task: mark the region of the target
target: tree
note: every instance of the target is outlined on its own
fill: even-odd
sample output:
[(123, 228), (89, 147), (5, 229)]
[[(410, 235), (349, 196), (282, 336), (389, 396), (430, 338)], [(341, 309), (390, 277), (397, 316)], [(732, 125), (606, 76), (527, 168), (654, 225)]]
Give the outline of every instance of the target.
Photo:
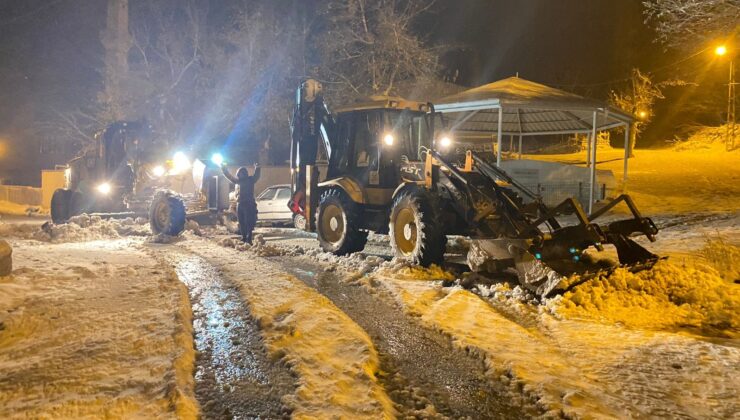
[(319, 55), (318, 74), (335, 98), (348, 99), (372, 95), (388, 95), (396, 93), (399, 81), (431, 76), (437, 71), (437, 60), (433, 50), (426, 46), (422, 39), (412, 32), (412, 26), (417, 18), (434, 4), (430, 1), (406, 0), (329, 0), (322, 27), (313, 44), (318, 46)]
[(643, 2), (645, 9), (644, 13), (647, 23), (653, 23), (657, 36), (657, 40), (669, 47), (692, 50), (711, 41), (718, 39), (737, 39), (740, 19), (740, 2), (736, 0), (649, 0)]
[(663, 99), (664, 96), (660, 88), (660, 84), (655, 84), (648, 75), (644, 74), (638, 69), (633, 69), (629, 84), (626, 88), (620, 91), (612, 91), (610, 94), (610, 102), (619, 109), (626, 111), (637, 118), (630, 131), (630, 138), (629, 145), (631, 154), (636, 144), (637, 137), (645, 125), (649, 123), (653, 116), (653, 106), (658, 99)]

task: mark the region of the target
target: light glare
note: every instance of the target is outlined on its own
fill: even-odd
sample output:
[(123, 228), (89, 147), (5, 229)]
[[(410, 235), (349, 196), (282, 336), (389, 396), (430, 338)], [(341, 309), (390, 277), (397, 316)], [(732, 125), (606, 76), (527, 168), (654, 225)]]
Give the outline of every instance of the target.
[(389, 133), (384, 136), (384, 143), (389, 146), (392, 146), (394, 142), (394, 137), (393, 135)]
[(105, 182), (100, 184), (96, 188), (99, 193), (107, 195), (108, 194), (111, 192), (111, 186), (109, 183)]
[(211, 161), (215, 164), (219, 166), (223, 164), (224, 160), (222, 154), (218, 153), (214, 153), (211, 158)]
[(723, 56), (727, 53), (727, 49), (725, 45), (719, 45), (721, 46), (717, 46), (715, 50), (715, 54), (719, 56)]
[(159, 166), (155, 166), (152, 170), (153, 175), (157, 177), (160, 177), (164, 175), (166, 171), (164, 167), (161, 165), (157, 165)]

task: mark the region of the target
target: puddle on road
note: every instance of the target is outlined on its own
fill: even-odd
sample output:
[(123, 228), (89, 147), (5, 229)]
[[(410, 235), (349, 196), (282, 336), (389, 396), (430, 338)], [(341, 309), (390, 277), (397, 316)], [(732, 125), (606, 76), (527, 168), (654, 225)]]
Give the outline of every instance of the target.
[(256, 322), (250, 317), (248, 309), (237, 290), (224, 279), (216, 269), (200, 257), (192, 255), (179, 255), (172, 263), (181, 281), (188, 287), (192, 306), (195, 347), (199, 355), (196, 361), (196, 396), (200, 403), (204, 418), (278, 418), (289, 417), (289, 411), (281, 402), (282, 395), (293, 394), (294, 380), (287, 368), (270, 362), (263, 346)]

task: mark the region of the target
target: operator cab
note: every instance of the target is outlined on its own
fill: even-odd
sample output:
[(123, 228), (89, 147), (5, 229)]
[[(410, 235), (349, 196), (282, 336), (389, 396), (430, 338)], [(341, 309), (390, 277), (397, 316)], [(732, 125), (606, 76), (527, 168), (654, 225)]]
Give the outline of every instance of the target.
[(398, 98), (373, 98), (373, 101), (338, 110), (334, 126), (334, 132), (329, 136), (333, 141), (327, 176), (328, 179), (344, 176), (353, 177), (359, 184), (373, 188), (395, 188), (400, 184), (400, 166), (414, 162), (423, 163), (425, 152), (432, 147), (434, 131), (430, 104), (408, 101)]

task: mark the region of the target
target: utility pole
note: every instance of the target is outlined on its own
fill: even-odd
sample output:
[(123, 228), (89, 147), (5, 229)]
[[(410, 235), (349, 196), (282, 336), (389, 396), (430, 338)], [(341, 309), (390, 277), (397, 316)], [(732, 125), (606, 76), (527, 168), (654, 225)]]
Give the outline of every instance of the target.
[(736, 123), (735, 108), (735, 86), (736, 84), (734, 80), (734, 60), (730, 59), (729, 69), (728, 94), (727, 116), (726, 135), (726, 150), (730, 151), (735, 148), (735, 127)]

